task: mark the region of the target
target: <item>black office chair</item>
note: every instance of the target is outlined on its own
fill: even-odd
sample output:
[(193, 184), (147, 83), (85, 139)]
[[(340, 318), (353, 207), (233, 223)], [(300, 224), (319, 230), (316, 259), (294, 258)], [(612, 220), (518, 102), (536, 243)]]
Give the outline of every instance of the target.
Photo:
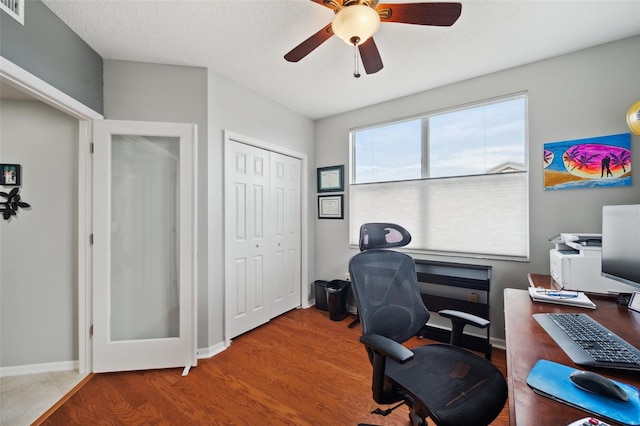
[[(414, 425), (427, 425), (426, 418), (431, 418), (435, 424), (457, 426), (488, 425), (502, 410), (507, 398), (507, 384), (500, 371), (487, 360), (467, 350), (451, 344), (429, 344), (410, 350), (401, 344), (418, 333), (428, 320), (430, 315), (422, 300), (418, 287), (414, 261), (410, 256), (387, 248), (404, 246), (410, 242), (411, 236), (402, 226), (385, 223), (364, 224), (360, 231), (360, 252), (350, 260), (349, 267), (353, 290), (362, 327), (361, 342), (365, 345), (373, 367), (372, 388), (374, 400), (381, 405), (404, 401), (410, 408), (409, 416)], [(466, 323), (485, 328), (489, 321), (469, 314), (448, 310), (442, 314), (452, 319), (453, 328), (452, 341), (458, 340)], [(390, 412), (379, 410), (373, 411), (382, 414)]]

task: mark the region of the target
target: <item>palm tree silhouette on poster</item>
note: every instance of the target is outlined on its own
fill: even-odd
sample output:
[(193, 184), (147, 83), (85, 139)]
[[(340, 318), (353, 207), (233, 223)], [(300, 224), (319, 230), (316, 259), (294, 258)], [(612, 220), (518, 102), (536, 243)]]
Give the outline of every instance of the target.
[(621, 167), (622, 167), (624, 173), (626, 173), (626, 166), (629, 166), (631, 163), (631, 156), (629, 151), (624, 151), (618, 156), (614, 153), (610, 154), (611, 158), (611, 162), (613, 165), (617, 165)]
[(574, 147), (571, 151), (566, 153), (566, 157), (573, 163), (575, 163), (571, 170), (578, 168), (580, 171), (584, 168), (588, 168), (592, 160), (598, 156), (596, 155), (588, 155), (579, 151), (579, 147)]

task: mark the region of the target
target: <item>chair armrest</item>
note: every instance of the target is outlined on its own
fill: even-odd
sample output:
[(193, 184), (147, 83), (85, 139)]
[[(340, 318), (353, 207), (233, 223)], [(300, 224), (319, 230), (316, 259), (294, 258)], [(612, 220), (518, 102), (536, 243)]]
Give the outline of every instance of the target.
[(447, 309), (437, 312), (442, 316), (450, 319), (452, 322), (457, 323), (464, 325), (472, 325), (480, 328), (484, 328), (489, 327), (490, 321), (475, 315), (459, 311)]
[(380, 404), (390, 404), (398, 401), (398, 395), (392, 384), (387, 378), (385, 374), (387, 358), (402, 364), (414, 358), (414, 353), (400, 344), (393, 340), (378, 334), (370, 333), (360, 336), (360, 342), (364, 344), (369, 354), (373, 369), (372, 374), (372, 385), (373, 397), (376, 402)]
[(366, 334), (361, 336), (359, 340), (362, 343), (372, 350), (401, 364), (411, 360), (414, 356), (413, 352), (402, 345), (393, 340), (378, 334)]
[(452, 321), (452, 329), (450, 339), (450, 344), (457, 346), (461, 346), (464, 327), (467, 325), (472, 325), (481, 328), (486, 328), (490, 325), (490, 321), (468, 313), (447, 309), (447, 310), (438, 311), (441, 316), (448, 318)]

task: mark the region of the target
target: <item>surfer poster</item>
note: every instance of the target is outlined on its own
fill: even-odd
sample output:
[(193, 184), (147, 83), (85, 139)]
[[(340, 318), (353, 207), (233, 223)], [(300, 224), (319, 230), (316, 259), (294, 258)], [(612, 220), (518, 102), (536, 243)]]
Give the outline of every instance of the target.
[(632, 182), (631, 163), (631, 142), (630, 133), (567, 141), (545, 143), (543, 158), (545, 190), (578, 189), (585, 188), (608, 187), (630, 186)]

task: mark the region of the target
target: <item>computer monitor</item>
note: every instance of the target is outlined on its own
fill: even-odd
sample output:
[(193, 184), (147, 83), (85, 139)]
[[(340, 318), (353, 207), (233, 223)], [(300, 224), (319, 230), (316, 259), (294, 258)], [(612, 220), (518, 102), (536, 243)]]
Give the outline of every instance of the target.
[(602, 259), (601, 272), (602, 276), (636, 287), (640, 289), (640, 204), (630, 205), (604, 206), (602, 218)]

